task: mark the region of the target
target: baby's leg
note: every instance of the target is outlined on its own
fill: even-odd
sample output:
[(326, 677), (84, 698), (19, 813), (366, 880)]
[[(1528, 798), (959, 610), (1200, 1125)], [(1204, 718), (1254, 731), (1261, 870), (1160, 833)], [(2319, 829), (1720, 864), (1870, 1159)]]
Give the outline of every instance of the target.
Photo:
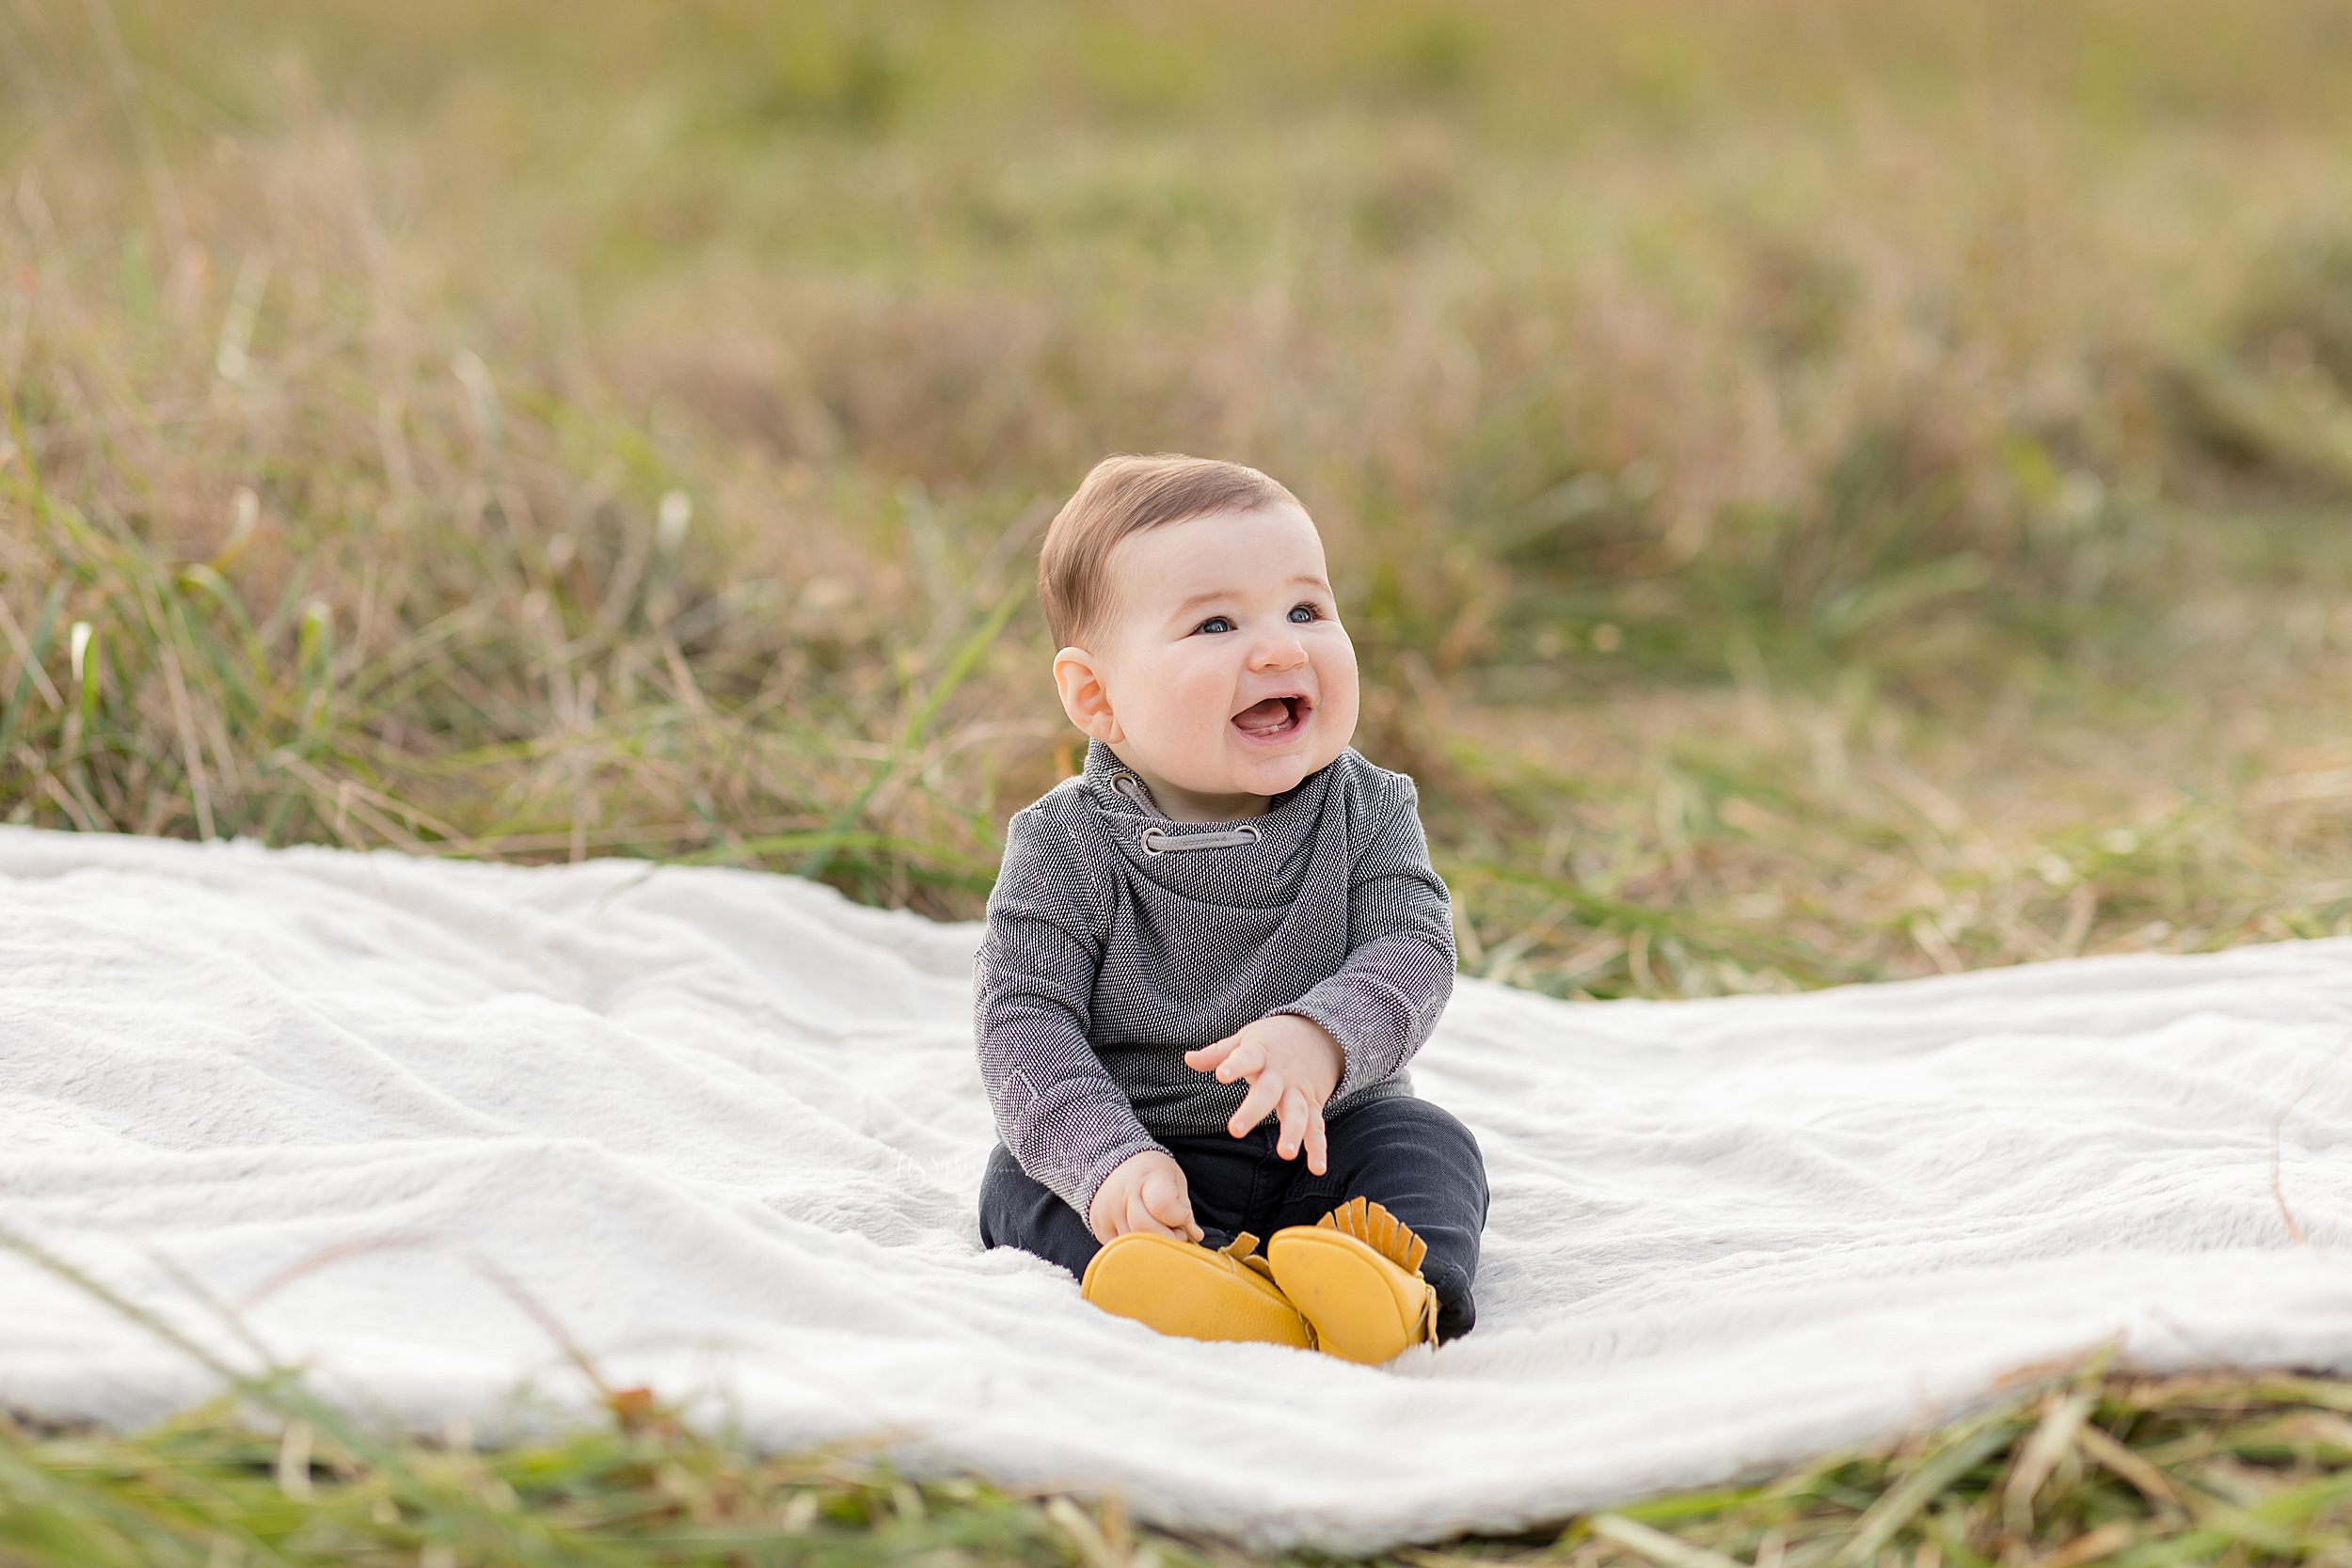
[(1299, 1164), (1294, 1189), (1279, 1213), (1277, 1227), (1313, 1223), (1339, 1204), (1360, 1196), (1380, 1204), (1428, 1243), (1421, 1273), (1438, 1292), (1439, 1338), (1450, 1340), (1471, 1330), (1476, 1317), (1472, 1291), (1489, 1196), (1483, 1161), (1474, 1137), (1455, 1117), (1427, 1101), (1401, 1096), (1362, 1105), (1327, 1123), (1328, 1176), (1315, 1179)]
[(992, 1152), (983, 1180), (978, 1206), (983, 1246), (1012, 1246), (1046, 1259), (1081, 1277), (1100, 1245), (1082, 1217), (1059, 1197), (1026, 1175), (1001, 1143)]

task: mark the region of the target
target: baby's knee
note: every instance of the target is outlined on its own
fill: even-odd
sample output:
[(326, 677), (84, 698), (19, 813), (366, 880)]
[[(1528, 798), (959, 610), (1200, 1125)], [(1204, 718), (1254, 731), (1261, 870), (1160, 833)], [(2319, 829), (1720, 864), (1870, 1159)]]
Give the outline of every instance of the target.
[(1036, 1193), (1042, 1189), (1023, 1171), (1009, 1150), (1001, 1143), (992, 1150), (981, 1181), (977, 1206), (981, 1239), (984, 1246), (1020, 1245), (1025, 1220), (1035, 1204)]
[(1486, 1187), (1483, 1155), (1475, 1136), (1465, 1124), (1439, 1106), (1417, 1098), (1399, 1096), (1361, 1107), (1343, 1117), (1340, 1125), (1350, 1142), (1375, 1143), (1410, 1152), (1415, 1159), (1473, 1177), (1482, 1195)]
[(993, 1150), (980, 1187), (978, 1214), (981, 1242), (987, 1247), (1008, 1246), (1029, 1252), (1080, 1275), (1098, 1245), (1083, 1218), (1049, 1190), (1025, 1173), (1007, 1148), (1000, 1145)]

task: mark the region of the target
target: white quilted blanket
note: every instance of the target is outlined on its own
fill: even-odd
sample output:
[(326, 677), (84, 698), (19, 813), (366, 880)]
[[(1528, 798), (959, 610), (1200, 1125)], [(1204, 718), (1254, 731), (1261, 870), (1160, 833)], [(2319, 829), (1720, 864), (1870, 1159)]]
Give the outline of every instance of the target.
[[(462, 1414), (482, 1433), (580, 1408), (581, 1393), (542, 1316), (600, 1361), (608, 1380), (694, 1398), (761, 1444), (788, 1448), (885, 1435), (904, 1463), (1018, 1481), (1119, 1485), (1140, 1514), (1246, 1539), (1346, 1549), (1530, 1522), (1660, 1488), (1702, 1483), (1946, 1414), (2014, 1370), (2112, 1343), (2152, 1370), (2266, 1363), (2352, 1370), (2352, 942), (2290, 943), (2199, 958), (2112, 958), (1782, 999), (1573, 1006), (1466, 982), (1416, 1077), (1483, 1140), (1496, 1192), (1474, 1336), (1381, 1371), (1279, 1349), (1168, 1340), (1084, 1306), (1072, 1280), (1033, 1259), (977, 1250), (972, 1197), (992, 1132), (969, 1048), (965, 964), (976, 930), (867, 911), (784, 877), (610, 863), (538, 870), (0, 830), (0, 1220), (234, 1355), (236, 1341), (190, 1291), (199, 1284), (342, 1401), (430, 1431)], [(139, 1422), (207, 1394), (207, 1377), (176, 1351), (13, 1255), (0, 1252), (0, 1403), (41, 1414)]]

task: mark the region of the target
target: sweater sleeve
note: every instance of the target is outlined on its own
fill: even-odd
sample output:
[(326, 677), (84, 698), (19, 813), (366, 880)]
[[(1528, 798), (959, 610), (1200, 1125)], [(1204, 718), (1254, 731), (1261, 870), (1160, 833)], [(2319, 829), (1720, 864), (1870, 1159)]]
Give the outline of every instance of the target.
[(1456, 968), (1449, 891), (1434, 871), (1416, 808), (1416, 794), (1408, 780), (1352, 862), (1348, 903), (1350, 955), (1341, 970), (1282, 1011), (1308, 1018), (1329, 1032), (1343, 1051), (1344, 1066), (1333, 1102), (1380, 1082), (1404, 1068), (1431, 1033), (1450, 998)]
[(1088, 1040), (1092, 993), (1109, 927), (1110, 888), (1100, 868), (1089, 864), (1067, 832), (1036, 807), (1012, 817), (1000, 876), (988, 902), (987, 929), (975, 963), (975, 1037), (981, 1071), (999, 1135), (1023, 1170), (1085, 1217), (1102, 1181), (1126, 1158), (1161, 1146), (1147, 1132)]

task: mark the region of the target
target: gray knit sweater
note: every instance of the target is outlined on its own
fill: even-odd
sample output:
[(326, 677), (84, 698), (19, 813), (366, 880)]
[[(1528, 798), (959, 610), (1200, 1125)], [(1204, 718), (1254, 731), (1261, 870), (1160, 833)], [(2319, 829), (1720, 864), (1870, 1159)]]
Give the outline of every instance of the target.
[(1181, 1056), (1276, 1011), (1298, 1014), (1325, 1027), (1342, 1046), (1346, 1064), (1326, 1115), (1411, 1090), (1403, 1067), (1430, 1033), (1451, 994), (1455, 961), (1447, 890), (1431, 867), (1410, 778), (1378, 768), (1351, 749), (1246, 823), (1176, 823), (1157, 813), (1143, 784), (1105, 745), (1093, 743), (1083, 770), (1014, 816), (975, 969), (976, 1040), (998, 1132), (1024, 1171), (1085, 1215), (1100, 1184), (1120, 1163), (1168, 1137), (1219, 1132), (1248, 1090), (1186, 1067)]

